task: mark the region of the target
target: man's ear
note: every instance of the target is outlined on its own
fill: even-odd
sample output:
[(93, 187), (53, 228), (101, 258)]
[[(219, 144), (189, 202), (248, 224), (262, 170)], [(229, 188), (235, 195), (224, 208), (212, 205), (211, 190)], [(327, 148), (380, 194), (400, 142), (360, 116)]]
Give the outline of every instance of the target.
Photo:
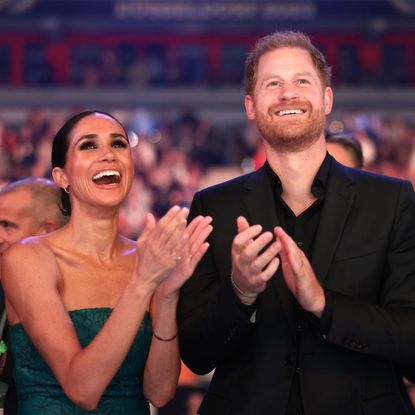
[(40, 235), (49, 233), (55, 231), (58, 227), (56, 223), (51, 219), (48, 219), (46, 220), (40, 224), (40, 226), (38, 234)]
[(54, 181), (60, 188), (64, 189), (68, 186), (68, 182), (65, 174), (62, 168), (58, 167), (56, 167), (52, 169), (52, 176)]
[(331, 87), (326, 87), (324, 91), (324, 101), (325, 113), (326, 115), (330, 114), (332, 109), (333, 103), (333, 92)]
[(244, 104), (245, 102), (245, 107), (247, 118), (252, 121), (253, 120), (255, 119), (255, 110), (253, 98), (252, 99), (251, 95), (247, 95), (246, 94)]

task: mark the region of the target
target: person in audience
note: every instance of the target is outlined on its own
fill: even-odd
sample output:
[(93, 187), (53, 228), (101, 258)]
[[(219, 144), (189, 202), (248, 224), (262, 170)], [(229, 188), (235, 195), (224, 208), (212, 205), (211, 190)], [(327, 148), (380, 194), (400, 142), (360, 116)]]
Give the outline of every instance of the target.
[(364, 164), (364, 161), (362, 149), (360, 142), (355, 138), (353, 134), (349, 133), (327, 133), (326, 136), (327, 151), (339, 162), (349, 167), (358, 168), (362, 168)]
[[(9, 183), (0, 189), (0, 256), (12, 244), (29, 236), (46, 234), (55, 230), (67, 223), (67, 217), (63, 215), (60, 209), (60, 189), (55, 183), (48, 179), (42, 178), (26, 178)], [(0, 380), (8, 384), (4, 402), (4, 415), (17, 415), (17, 399), (15, 386), (12, 375), (13, 367), (12, 355), (8, 353)], [(5, 322), (4, 294), (0, 286), (2, 323), (0, 336), (5, 342), (7, 329)]]
[(201, 191), (194, 196), (189, 217), (208, 215), (213, 218), (214, 229), (209, 238), (210, 247), (194, 273), (181, 290), (178, 312), (180, 348), (184, 363), (196, 373), (203, 374), (215, 370), (209, 389), (199, 409), (201, 415), (303, 414), (312, 415), (406, 415), (414, 413), (403, 383), (401, 368), (415, 368), (415, 194), (410, 182), (345, 167), (328, 154), (324, 130), (327, 115), (331, 112), (333, 100), (329, 69), (323, 56), (304, 33), (286, 31), (274, 33), (261, 39), (247, 58), (245, 70), (246, 89), (245, 106), (248, 119), (255, 122), (262, 136), (267, 160), (257, 171)]
[(176, 309), (180, 287), (191, 274), (208, 247), (205, 241), (212, 228), (209, 217), (199, 216), (187, 224), (188, 209), (174, 206), (157, 222), (152, 214), (148, 214), (145, 229), (136, 242), (123, 237), (118, 231), (119, 209), (130, 189), (134, 172), (130, 145), (125, 128), (112, 115), (99, 111), (86, 111), (71, 117), (56, 134), (52, 148), (52, 176), (61, 189), (61, 208), (70, 218), (65, 226), (50, 234), (28, 238), (14, 244), (4, 252), (2, 260), (2, 280), (10, 329), (10, 344), (15, 362), (15, 379), (21, 415), (44, 414), (56, 415), (88, 413), (149, 414), (149, 401), (156, 407), (162, 406), (174, 396), (180, 367), (176, 320)]

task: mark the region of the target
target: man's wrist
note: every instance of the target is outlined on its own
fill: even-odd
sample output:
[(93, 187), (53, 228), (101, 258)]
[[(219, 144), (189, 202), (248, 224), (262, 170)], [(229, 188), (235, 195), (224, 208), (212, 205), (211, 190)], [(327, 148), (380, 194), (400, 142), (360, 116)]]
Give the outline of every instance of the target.
[(235, 293), (241, 302), (246, 305), (249, 306), (254, 304), (258, 296), (258, 294), (245, 291), (238, 286), (233, 277), (233, 275), (231, 272), (230, 278), (232, 287)]
[(321, 291), (321, 295), (319, 297), (316, 301), (312, 309), (308, 311), (310, 311), (313, 314), (320, 319), (324, 311), (326, 305), (326, 301), (325, 296), (323, 288)]

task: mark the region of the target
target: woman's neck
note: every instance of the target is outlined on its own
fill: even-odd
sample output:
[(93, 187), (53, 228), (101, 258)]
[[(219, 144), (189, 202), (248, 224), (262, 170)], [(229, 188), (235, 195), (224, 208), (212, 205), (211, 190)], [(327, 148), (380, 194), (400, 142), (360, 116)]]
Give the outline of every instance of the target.
[(124, 245), (124, 239), (119, 233), (119, 210), (87, 209), (73, 209), (68, 223), (62, 231), (62, 234), (65, 238), (65, 244), (69, 248), (102, 261), (109, 260), (120, 253)]

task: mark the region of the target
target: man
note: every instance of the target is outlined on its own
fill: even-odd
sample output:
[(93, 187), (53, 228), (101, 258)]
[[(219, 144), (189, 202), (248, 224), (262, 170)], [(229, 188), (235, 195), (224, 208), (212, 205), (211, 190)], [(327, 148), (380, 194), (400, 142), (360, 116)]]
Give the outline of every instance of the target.
[[(61, 191), (53, 182), (47, 179), (39, 178), (29, 178), (10, 183), (0, 189), (0, 255), (13, 243), (29, 236), (45, 234), (55, 230), (67, 222), (67, 218), (61, 213), (60, 207), (60, 199)], [(6, 415), (12, 415), (17, 413), (17, 399), (12, 376), (12, 370), (13, 366), (11, 355), (8, 354), (1, 380), (9, 384), (9, 388), (6, 395), (4, 413)], [(0, 313), (4, 315), (4, 299), (2, 290), (0, 290), (1, 306)]]
[(360, 142), (355, 138), (353, 134), (343, 133), (328, 133), (326, 135), (327, 151), (339, 162), (349, 167), (359, 168), (363, 168), (363, 164), (364, 164), (362, 148)]
[(191, 217), (200, 213), (212, 216), (214, 229), (209, 239), (210, 247), (195, 273), (182, 290), (178, 314), (180, 347), (184, 363), (199, 375), (215, 369), (209, 390), (198, 413), (212, 415), (289, 415), (294, 414), (317, 415), (393, 415), (413, 414), (402, 380), (400, 366), (410, 371), (415, 365), (415, 195), (409, 182), (379, 176), (340, 165), (327, 153), (324, 130), (326, 116), (331, 111), (333, 99), (329, 71), (323, 57), (304, 34), (293, 32), (279, 32), (261, 39), (247, 59), (245, 108), (248, 118), (255, 121), (264, 139), (267, 163), (257, 171), (195, 194), (191, 209)]

